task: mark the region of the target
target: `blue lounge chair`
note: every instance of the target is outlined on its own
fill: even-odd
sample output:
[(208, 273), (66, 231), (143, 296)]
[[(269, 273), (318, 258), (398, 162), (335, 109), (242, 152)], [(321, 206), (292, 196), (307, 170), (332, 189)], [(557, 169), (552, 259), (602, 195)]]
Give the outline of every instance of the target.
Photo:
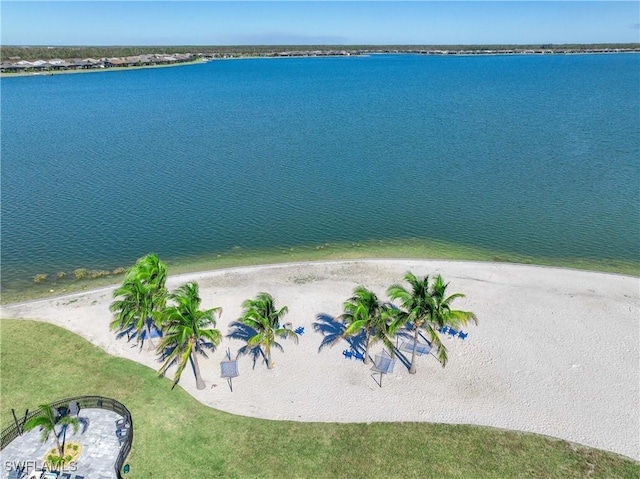
[(459, 333), (456, 330), (450, 327), (448, 331), (448, 334), (452, 336), (453, 337), (454, 337)]
[(424, 343), (418, 342), (416, 345), (413, 340), (408, 341), (403, 341), (400, 347), (400, 350), (410, 353), (414, 352), (414, 343), (415, 345), (415, 350), (416, 354), (420, 355), (427, 354), (431, 351), (432, 347), (430, 343)]
[(71, 479), (71, 474), (69, 473), (63, 473), (57, 478), (60, 479)]
[(468, 336), (468, 333), (463, 333), (465, 332), (461, 331), (458, 333), (458, 337), (463, 340)]
[(388, 374), (392, 373), (394, 368), (395, 363), (395, 359), (385, 350), (383, 350), (380, 355), (376, 355), (375, 358), (373, 367), (371, 368), (374, 372), (371, 376), (375, 379), (374, 374), (380, 374), (380, 378), (379, 381), (376, 381), (381, 388), (382, 386), (382, 376)]
[(303, 335), (304, 333), (304, 327), (299, 327), (295, 329), (295, 333), (299, 335)]
[(356, 360), (360, 360), (364, 361), (364, 354), (360, 353), (356, 351), (354, 354)]
[(344, 349), (343, 354), (346, 357), (344, 358), (351, 359), (353, 355), (353, 353), (351, 351), (345, 350)]
[(443, 334), (447, 334), (449, 328), (446, 326), (445, 326), (438, 330)]

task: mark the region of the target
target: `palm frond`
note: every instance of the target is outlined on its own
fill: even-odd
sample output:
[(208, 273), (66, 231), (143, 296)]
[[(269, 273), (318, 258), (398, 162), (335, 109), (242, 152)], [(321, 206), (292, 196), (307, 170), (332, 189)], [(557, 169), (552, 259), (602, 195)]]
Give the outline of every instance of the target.
[(288, 328), (280, 328), (275, 330), (275, 334), (285, 339), (292, 339), (295, 344), (298, 344), (299, 340), (299, 338), (298, 334), (294, 331)]
[(174, 381), (172, 386), (172, 390), (177, 385), (180, 379), (182, 373), (186, 365), (190, 358), (191, 354), (191, 347), (186, 347), (180, 356), (179, 359), (178, 367), (174, 376)]
[(346, 337), (352, 336), (359, 333), (360, 331), (366, 327), (367, 323), (367, 319), (358, 320), (353, 322), (347, 326), (343, 333), (343, 336)]

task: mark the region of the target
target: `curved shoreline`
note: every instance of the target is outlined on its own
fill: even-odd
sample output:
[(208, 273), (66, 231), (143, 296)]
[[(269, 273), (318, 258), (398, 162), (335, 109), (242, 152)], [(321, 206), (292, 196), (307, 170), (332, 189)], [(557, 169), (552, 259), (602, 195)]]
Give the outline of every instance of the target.
[[(250, 357), (239, 358), (240, 376), (233, 381), (233, 394), (219, 375), (219, 364), (229, 347), (233, 355), (242, 344), (225, 338), (216, 352), (200, 363), (207, 389), (198, 391), (191, 373), (186, 370), (180, 385), (200, 402), (231, 413), (262, 418), (330, 422), (418, 421), (483, 425), (548, 435), (640, 459), (640, 444), (636, 434), (640, 423), (637, 405), (639, 395), (638, 278), (612, 274), (510, 264), (429, 260), (353, 260), (256, 266), (170, 276), (168, 286), (172, 289), (185, 281), (198, 280), (204, 307), (222, 306), (225, 311), (217, 326), (226, 336), (229, 323), (240, 315), (242, 301), (264, 290), (273, 294), (279, 305), (290, 306), (286, 320), (306, 328), (298, 346), (283, 341), (284, 353), (276, 352), (276, 367), (269, 371), (259, 361), (253, 370)], [(433, 357), (417, 358), (417, 374), (411, 376), (399, 361), (393, 374), (385, 376), (382, 389), (372, 380), (370, 368), (341, 356), (346, 343), (318, 351), (322, 336), (312, 330), (317, 314), (340, 315), (342, 303), (359, 283), (371, 288), (382, 297), (390, 283), (400, 281), (408, 269), (419, 275), (441, 273), (454, 291), (467, 294), (456, 306), (476, 312), (480, 326), (468, 328), (468, 340), (445, 338), (451, 361), (444, 370)], [(1, 307), (1, 317), (44, 320), (73, 331), (110, 353), (159, 369), (155, 355), (118, 340), (108, 329), (112, 286), (98, 290)], [(353, 408), (354, 398), (367, 408)], [(374, 345), (373, 354), (382, 348)]]

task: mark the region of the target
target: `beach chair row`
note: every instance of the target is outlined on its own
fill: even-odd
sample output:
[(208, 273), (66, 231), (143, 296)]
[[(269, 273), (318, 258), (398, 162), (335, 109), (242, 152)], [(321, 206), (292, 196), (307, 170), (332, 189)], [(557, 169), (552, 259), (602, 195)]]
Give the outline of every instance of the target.
[(468, 333), (463, 332), (462, 330), (458, 331), (453, 328), (448, 326), (445, 326), (442, 328), (438, 330), (443, 334), (447, 334), (451, 336), (452, 337), (456, 337), (456, 336), (463, 340), (467, 338), (468, 334)]
[(115, 434), (118, 439), (120, 445), (122, 445), (127, 439), (130, 432), (131, 425), (125, 418), (121, 418), (115, 421), (115, 428), (116, 426)]

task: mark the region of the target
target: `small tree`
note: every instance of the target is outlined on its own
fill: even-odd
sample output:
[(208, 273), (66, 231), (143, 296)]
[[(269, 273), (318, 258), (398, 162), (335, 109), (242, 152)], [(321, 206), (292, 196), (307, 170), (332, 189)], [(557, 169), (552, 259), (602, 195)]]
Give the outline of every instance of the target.
[(71, 425), (75, 434), (78, 430), (79, 421), (77, 417), (73, 417), (68, 415), (63, 417), (58, 417), (54, 408), (48, 404), (44, 404), (40, 406), (39, 414), (26, 422), (24, 426), (25, 431), (29, 431), (39, 426), (42, 432), (41, 438), (41, 442), (45, 443), (48, 439), (52, 432), (53, 433), (58, 451), (60, 457), (64, 457), (64, 444), (60, 442), (59, 438), (55, 431), (55, 426), (67, 426)]
[(247, 340), (247, 345), (251, 347), (259, 346), (264, 347), (266, 356), (267, 366), (271, 370), (275, 365), (271, 356), (271, 350), (274, 346), (282, 351), (282, 346), (276, 341), (276, 337), (280, 337), (284, 339), (291, 338), (297, 345), (298, 341), (298, 336), (292, 329), (280, 325), (282, 317), (288, 312), (288, 308), (285, 306), (280, 309), (276, 308), (274, 299), (269, 293), (262, 292), (257, 295), (256, 299), (248, 299), (243, 302), (244, 313), (237, 321), (255, 330), (255, 335), (251, 337)]
[(188, 361), (192, 361), (197, 389), (205, 389), (205, 384), (201, 376), (197, 358), (198, 353), (206, 357), (205, 349), (212, 350), (221, 343), (221, 332), (215, 328), (216, 324), (215, 315), (221, 314), (221, 308), (213, 308), (206, 310), (199, 310), (201, 299), (199, 295), (197, 282), (190, 282), (183, 285), (174, 293), (170, 295), (170, 299), (174, 301), (175, 305), (168, 308), (162, 314), (162, 324), (164, 335), (158, 346), (158, 352), (164, 355), (165, 361), (160, 370), (162, 376), (172, 364), (178, 364), (172, 388), (179, 382), (182, 373)]
[(452, 326), (455, 330), (471, 321), (477, 324), (477, 319), (474, 313), (465, 311), (453, 310), (450, 304), (457, 298), (465, 297), (463, 294), (457, 293), (447, 297), (447, 286), (440, 275), (436, 276), (431, 284), (427, 275), (422, 279), (417, 278), (413, 273), (407, 272), (404, 278), (409, 284), (410, 289), (398, 284), (390, 286), (387, 293), (391, 299), (400, 301), (401, 309), (395, 312), (397, 325), (411, 324), (414, 334), (414, 345), (411, 358), (410, 373), (416, 373), (415, 362), (416, 347), (421, 328), (425, 331), (431, 344), (437, 352), (437, 357), (444, 368), (448, 360), (447, 349), (440, 339), (439, 332), (445, 326)]
[(158, 315), (162, 312), (165, 306), (167, 293), (166, 289), (167, 267), (155, 254), (149, 254), (139, 259), (127, 272), (122, 285), (114, 291), (113, 296), (115, 300), (110, 306), (110, 310), (114, 313), (115, 317), (110, 326), (112, 330), (121, 331), (135, 330), (138, 339), (144, 330), (149, 342), (149, 349), (153, 349), (154, 345), (151, 339), (150, 323), (156, 323)]
[[(452, 309), (451, 303), (456, 299), (465, 297), (465, 294), (457, 293), (447, 296), (447, 288), (450, 283), (445, 283), (441, 275), (437, 275), (429, 292), (433, 302), (432, 307), (431, 318), (427, 325), (427, 331), (432, 339), (437, 337), (437, 330), (441, 329), (445, 326), (450, 326), (456, 329), (466, 325), (470, 322), (477, 324), (478, 321), (476, 316), (473, 312), (457, 310)], [(444, 368), (448, 359), (446, 348), (440, 342), (440, 347), (438, 351), (438, 356)]]
[(353, 296), (344, 303), (344, 312), (340, 318), (347, 324), (342, 336), (347, 337), (355, 335), (362, 331), (365, 331), (365, 345), (364, 364), (370, 364), (369, 351), (371, 344), (377, 341), (382, 341), (389, 350), (392, 355), (393, 351), (393, 346), (391, 338), (395, 333), (395, 329), (392, 322), (393, 317), (391, 309), (386, 305), (380, 302), (375, 294), (364, 287), (360, 286), (355, 288)]
[[(387, 293), (392, 300), (399, 300), (402, 309), (396, 312), (396, 321), (400, 324), (411, 324), (414, 334), (414, 345), (411, 358), (409, 373), (415, 374), (416, 370), (415, 364), (416, 348), (421, 328), (425, 327), (430, 319), (431, 320), (434, 307), (434, 302), (429, 290), (429, 278), (427, 275), (422, 279), (418, 279), (412, 272), (406, 272), (404, 279), (410, 284), (410, 289), (407, 289), (403, 286), (399, 284), (394, 284), (388, 288)], [(443, 348), (442, 344), (437, 334), (431, 336), (432, 343), (437, 350)]]

